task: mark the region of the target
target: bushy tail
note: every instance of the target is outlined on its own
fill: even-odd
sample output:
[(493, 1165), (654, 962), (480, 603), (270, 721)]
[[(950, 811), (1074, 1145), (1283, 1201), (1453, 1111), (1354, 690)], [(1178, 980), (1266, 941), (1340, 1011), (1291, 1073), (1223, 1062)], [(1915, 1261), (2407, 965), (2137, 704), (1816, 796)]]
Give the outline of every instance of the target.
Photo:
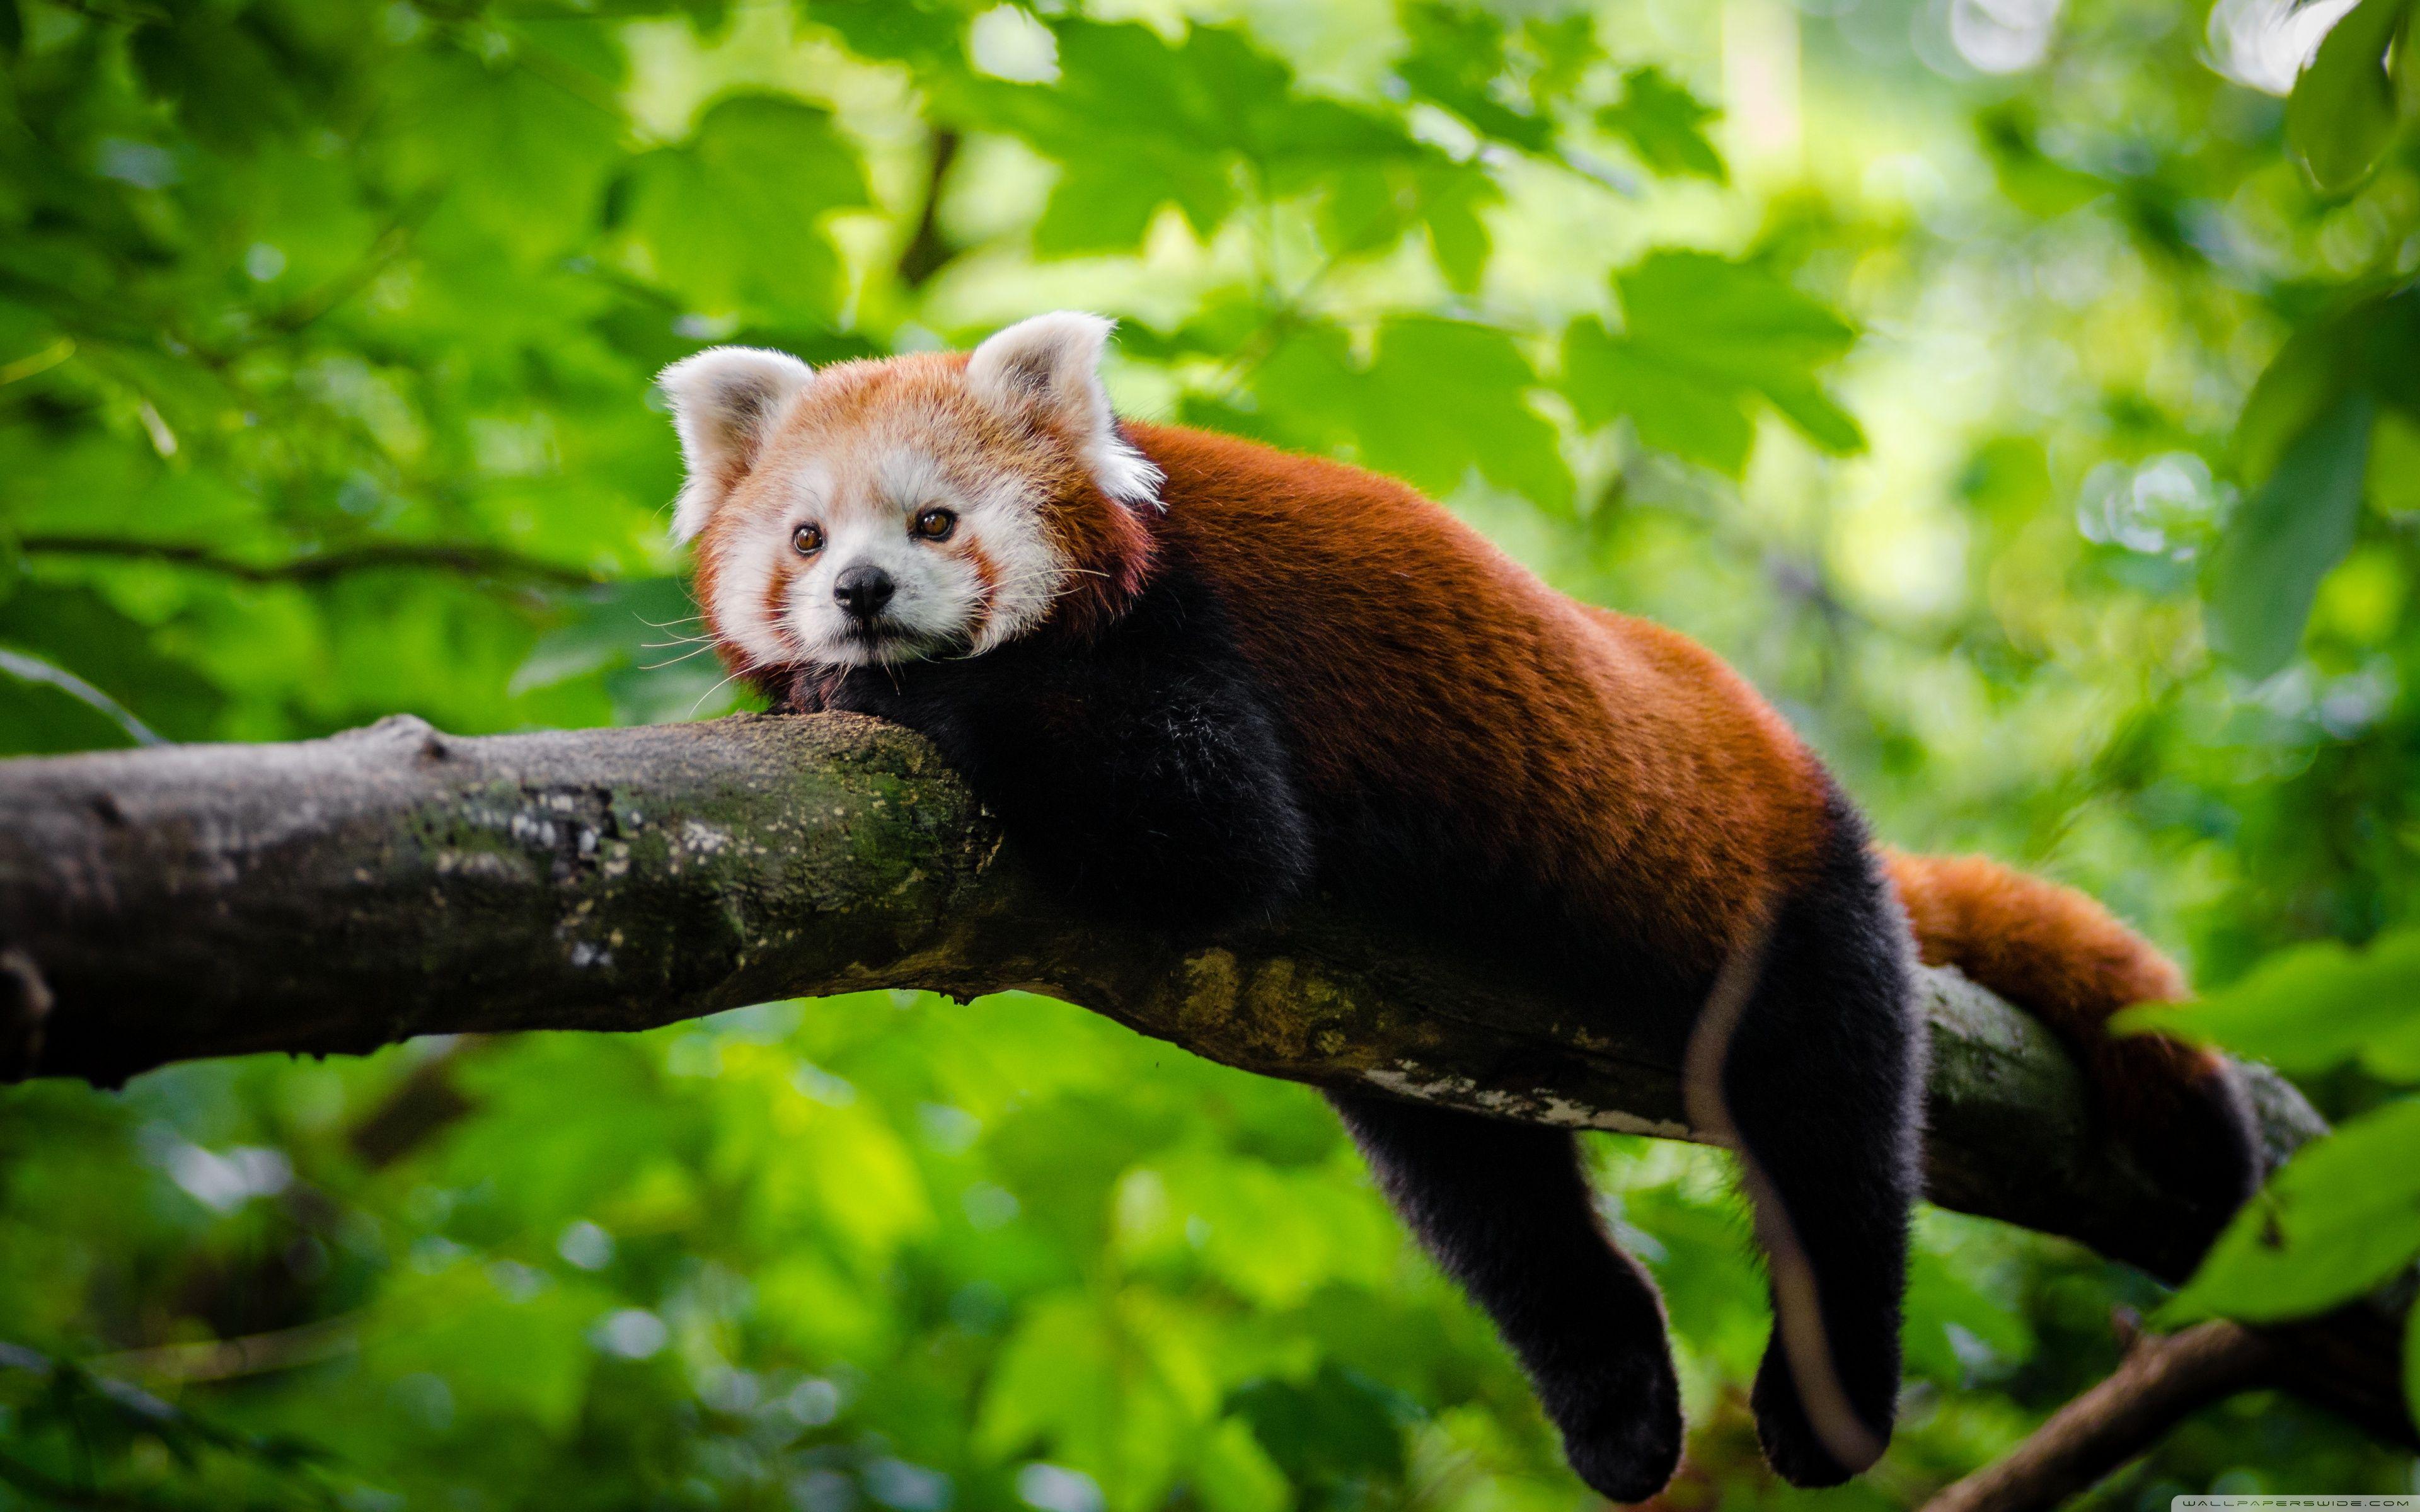
[(2037, 1018), (2059, 1037), (2086, 1069), (2114, 1135), (2140, 1154), (2154, 1172), (2224, 1217), (2260, 1180), (2257, 1135), (2243, 1096), (2216, 1055), (2176, 1041), (2148, 1036), (2111, 1036), (2104, 1026), (2114, 1013), (2135, 1003), (2181, 1000), (2189, 992), (2179, 967), (2082, 892), (1978, 856), (1919, 856), (1884, 849), (1882, 857), (1909, 918), (1924, 964), (1948, 965)]

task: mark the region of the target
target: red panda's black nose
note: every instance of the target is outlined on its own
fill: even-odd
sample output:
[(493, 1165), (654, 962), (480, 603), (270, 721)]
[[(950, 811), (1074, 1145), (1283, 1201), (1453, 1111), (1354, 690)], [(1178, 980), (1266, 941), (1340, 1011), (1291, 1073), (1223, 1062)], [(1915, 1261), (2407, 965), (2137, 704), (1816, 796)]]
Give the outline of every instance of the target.
[(877, 566), (861, 563), (844, 568), (835, 578), (833, 593), (835, 600), (850, 617), (869, 622), (880, 614), (893, 596), (895, 583), (888, 572)]

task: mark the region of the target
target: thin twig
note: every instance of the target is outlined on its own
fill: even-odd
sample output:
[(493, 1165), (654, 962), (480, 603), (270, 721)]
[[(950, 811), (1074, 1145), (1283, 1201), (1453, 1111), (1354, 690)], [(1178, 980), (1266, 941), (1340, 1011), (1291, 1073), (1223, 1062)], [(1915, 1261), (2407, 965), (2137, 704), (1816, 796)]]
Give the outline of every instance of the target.
[(1928, 1503), (1922, 1512), (2029, 1512), (2053, 1506), (2080, 1492), (2149, 1448), (2187, 1416), (2205, 1407), (2268, 1381), (2279, 1355), (2275, 1342), (2264, 1335), (2229, 1321), (2216, 1319), (2168, 1336), (2138, 1335), (2116, 1372), (2063, 1407), (2015, 1449), (1993, 1464), (1949, 1486)]
[(298, 1368), (346, 1354), (358, 1347), (358, 1319), (346, 1315), (268, 1333), (128, 1350), (85, 1360), (82, 1367), (98, 1375), (173, 1382), (214, 1381)]
[(394, 1165), (476, 1110), (480, 1101), (460, 1087), (455, 1072), (470, 1058), (492, 1050), (498, 1041), (489, 1035), (458, 1035), (423, 1058), (383, 1100), (348, 1132), (347, 1142), (365, 1165), (375, 1170)]
[(960, 132), (944, 126), (933, 131), (926, 191), (916, 225), (895, 264), (897, 276), (908, 289), (920, 289), (958, 254), (942, 233), (939, 223), (939, 208), (947, 176), (962, 146)]

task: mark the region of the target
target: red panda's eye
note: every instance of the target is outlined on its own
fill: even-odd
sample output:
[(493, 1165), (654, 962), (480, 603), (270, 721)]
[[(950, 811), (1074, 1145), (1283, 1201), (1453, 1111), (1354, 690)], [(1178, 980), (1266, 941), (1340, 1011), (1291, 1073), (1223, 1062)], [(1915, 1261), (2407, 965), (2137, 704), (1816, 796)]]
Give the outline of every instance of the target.
[(810, 523), (799, 526), (794, 533), (793, 542), (794, 548), (799, 554), (811, 556), (821, 550), (825, 543), (824, 533), (819, 526)]
[(957, 518), (954, 512), (941, 508), (929, 508), (916, 516), (912, 532), (922, 539), (938, 542), (947, 539), (954, 531)]

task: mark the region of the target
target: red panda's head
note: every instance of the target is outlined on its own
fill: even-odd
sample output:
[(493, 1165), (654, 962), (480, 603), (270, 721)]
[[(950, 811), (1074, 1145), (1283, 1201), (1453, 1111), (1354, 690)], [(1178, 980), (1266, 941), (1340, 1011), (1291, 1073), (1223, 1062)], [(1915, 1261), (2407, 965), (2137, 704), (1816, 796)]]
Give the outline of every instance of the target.
[(711, 348), (675, 364), (662, 374), (689, 471), (675, 508), (675, 539), (696, 542), (696, 595), (726, 659), (745, 672), (801, 665), (849, 666), (986, 652), (1048, 623), (1081, 628), (1120, 612), (1141, 584), (1150, 538), (1136, 512), (1158, 507), (1159, 471), (1120, 436), (1097, 372), (1109, 320), (1065, 312), (1034, 317), (997, 333), (970, 354), (929, 353), (836, 364), (817, 373), (789, 355), (747, 347)]

